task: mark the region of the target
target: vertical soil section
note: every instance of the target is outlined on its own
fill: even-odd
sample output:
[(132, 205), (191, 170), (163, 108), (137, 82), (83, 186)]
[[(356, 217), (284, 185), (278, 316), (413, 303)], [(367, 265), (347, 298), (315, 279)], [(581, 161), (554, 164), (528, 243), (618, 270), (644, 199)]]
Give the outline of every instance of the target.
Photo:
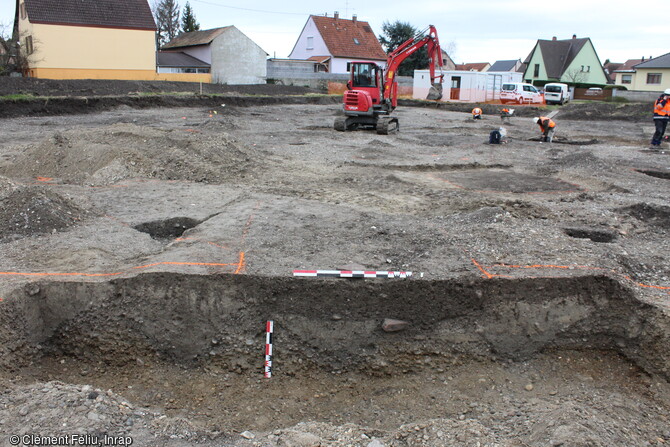
[[(275, 320), (278, 350), (286, 354), (276, 366), (287, 371), (299, 365), (342, 371), (393, 369), (395, 357), (414, 352), (463, 354), (476, 358), (524, 360), (545, 349), (612, 350), (620, 352), (650, 372), (667, 375), (670, 362), (664, 347), (670, 340), (668, 316), (655, 307), (636, 301), (629, 290), (605, 276), (545, 279), (454, 281), (433, 281), (417, 280), (385, 281), (301, 279), (230, 275), (210, 276), (150, 273), (127, 279), (116, 279), (107, 283), (45, 282), (25, 287), (25, 296), (3, 303), (1, 317), (5, 332), (1, 346), (15, 346), (2, 356), (5, 366), (23, 364), (48, 353), (119, 364), (155, 354), (177, 363), (205, 362), (216, 356), (218, 363), (242, 361), (249, 368), (257, 368), (259, 348), (263, 346), (265, 320)], [(382, 330), (382, 321), (391, 318), (409, 323), (404, 331), (389, 333)]]

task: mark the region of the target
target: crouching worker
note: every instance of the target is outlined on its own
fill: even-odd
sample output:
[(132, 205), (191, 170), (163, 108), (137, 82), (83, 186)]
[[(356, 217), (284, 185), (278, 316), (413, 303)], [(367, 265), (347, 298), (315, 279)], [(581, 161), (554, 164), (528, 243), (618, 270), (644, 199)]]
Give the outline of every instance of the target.
[(502, 122), (504, 122), (509, 121), (513, 113), (513, 110), (507, 108), (503, 108), (500, 113), (500, 115)]
[(542, 132), (541, 141), (546, 142), (552, 142), (553, 137), (555, 132), (556, 123), (548, 117), (544, 117), (540, 116), (542, 117), (537, 117), (533, 118), (534, 123), (538, 124)]
[(481, 119), (482, 113), (482, 109), (477, 107), (473, 109), (471, 113), (472, 113), (472, 118), (476, 120)]
[(491, 131), (489, 137), (489, 144), (503, 144), (507, 142), (507, 132), (505, 128), (504, 127), (500, 127), (499, 129)]

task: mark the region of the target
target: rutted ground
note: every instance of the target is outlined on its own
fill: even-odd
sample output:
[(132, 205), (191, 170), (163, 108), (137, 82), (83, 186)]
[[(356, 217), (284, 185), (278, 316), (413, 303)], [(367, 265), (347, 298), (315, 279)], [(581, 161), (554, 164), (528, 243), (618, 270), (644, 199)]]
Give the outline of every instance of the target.
[[(0, 395), (0, 430), (65, 434), (73, 427), (86, 433), (130, 435), (141, 445), (501, 445), (659, 445), (669, 441), (668, 287), (670, 283), (667, 153), (647, 151), (650, 121), (610, 121), (604, 116), (580, 120), (579, 105), (558, 114), (558, 143), (540, 144), (526, 108), (507, 126), (510, 142), (499, 146), (487, 145), (488, 133), (502, 123), (491, 111), (478, 123), (466, 113), (443, 109), (400, 107), (401, 133), (384, 137), (368, 132), (338, 133), (331, 126), (339, 106), (306, 104), (241, 107), (220, 104), (216, 107), (136, 110), (128, 107), (87, 115), (5, 119), (0, 130), (1, 270), (0, 334), (5, 392)], [(291, 279), (292, 269), (353, 268), (414, 271), (408, 280)], [(262, 379), (263, 321), (276, 321), (274, 378)], [(386, 317), (409, 322), (405, 331), (385, 333), (380, 324)]]

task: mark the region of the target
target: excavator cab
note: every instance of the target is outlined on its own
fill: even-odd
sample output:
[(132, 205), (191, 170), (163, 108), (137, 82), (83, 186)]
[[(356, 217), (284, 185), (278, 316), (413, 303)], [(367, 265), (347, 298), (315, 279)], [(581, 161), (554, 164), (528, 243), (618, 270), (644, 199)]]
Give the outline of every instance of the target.
[[(352, 62), (350, 68), (350, 79), (347, 84), (348, 90), (345, 95), (350, 95), (349, 101), (345, 101), (345, 109), (355, 114), (371, 114), (375, 105), (379, 106), (382, 93), (381, 87), (382, 83), (383, 69), (376, 64), (369, 62)], [(346, 107), (349, 103), (349, 108)]]
[(380, 78), (379, 73), (380, 72), (379, 67), (373, 63), (353, 62), (351, 68), (351, 84), (352, 88), (378, 88)]

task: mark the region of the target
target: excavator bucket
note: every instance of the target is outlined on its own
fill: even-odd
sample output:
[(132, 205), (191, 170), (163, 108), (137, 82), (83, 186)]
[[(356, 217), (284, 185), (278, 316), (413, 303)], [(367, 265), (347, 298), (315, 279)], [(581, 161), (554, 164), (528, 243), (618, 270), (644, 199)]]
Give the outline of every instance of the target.
[(443, 87), (441, 83), (435, 83), (430, 87), (428, 95), (426, 99), (429, 100), (438, 100), (442, 99)]

